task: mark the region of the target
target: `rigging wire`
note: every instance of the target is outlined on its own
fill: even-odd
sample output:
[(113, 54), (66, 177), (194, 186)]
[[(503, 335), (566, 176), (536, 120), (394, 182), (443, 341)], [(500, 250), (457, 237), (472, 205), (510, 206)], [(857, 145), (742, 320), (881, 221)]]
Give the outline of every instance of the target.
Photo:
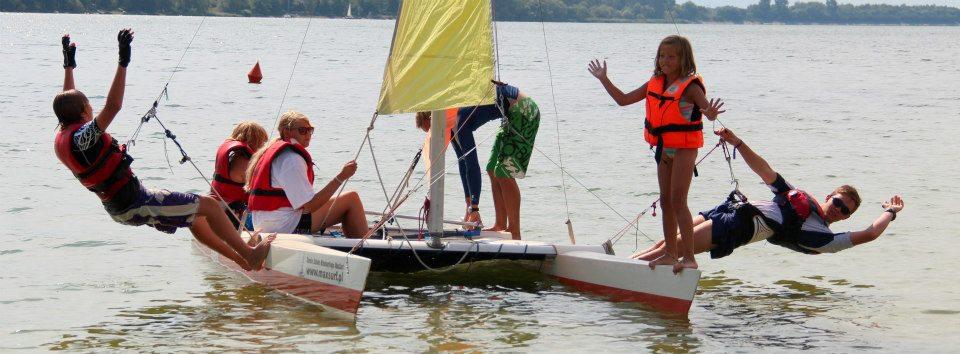
[(567, 188), (563, 172), (563, 156), (561, 148), (561, 140), (559, 119), (559, 113), (556, 102), (556, 92), (552, 73), (552, 69), (548, 44), (545, 31), (545, 27), (543, 19), (543, 6), (542, 1), (538, 1), (540, 18), (541, 31), (545, 50), (545, 54), (549, 80), (551, 89), (551, 95), (554, 111), (557, 140), (557, 146), (559, 166), (561, 171), (560, 176), (566, 215), (566, 223), (570, 225), (570, 214), (568, 197), (567, 192)]

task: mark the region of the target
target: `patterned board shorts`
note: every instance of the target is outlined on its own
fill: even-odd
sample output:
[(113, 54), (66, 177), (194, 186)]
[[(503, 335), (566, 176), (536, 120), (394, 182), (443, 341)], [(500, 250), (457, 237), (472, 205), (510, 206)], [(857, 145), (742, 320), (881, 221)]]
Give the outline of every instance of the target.
[(530, 97), (523, 97), (510, 107), (507, 113), (508, 123), (500, 129), (497, 135), (486, 170), (493, 171), (496, 177), (507, 177), (520, 179), (524, 178), (531, 158), (535, 140), (539, 128), (540, 118), (540, 111), (535, 102)]
[(134, 226), (147, 225), (163, 232), (172, 234), (178, 228), (191, 226), (198, 212), (200, 200), (198, 195), (190, 193), (173, 192), (163, 189), (150, 189), (142, 188), (136, 202), (126, 210), (117, 214), (110, 214), (113, 220), (121, 224)]

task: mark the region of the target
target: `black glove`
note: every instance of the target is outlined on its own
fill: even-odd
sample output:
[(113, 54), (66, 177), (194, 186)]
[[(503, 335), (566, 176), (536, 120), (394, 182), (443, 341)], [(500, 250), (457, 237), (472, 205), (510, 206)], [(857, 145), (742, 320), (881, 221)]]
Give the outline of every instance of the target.
[(118, 33), (119, 53), (119, 65), (123, 67), (127, 67), (131, 59), (131, 47), (130, 45), (133, 39), (133, 31), (130, 29), (123, 29)]
[(77, 65), (75, 59), (76, 49), (76, 45), (70, 43), (70, 39), (69, 34), (62, 36), (62, 50), (64, 59), (63, 66), (65, 68), (71, 67), (76, 69)]

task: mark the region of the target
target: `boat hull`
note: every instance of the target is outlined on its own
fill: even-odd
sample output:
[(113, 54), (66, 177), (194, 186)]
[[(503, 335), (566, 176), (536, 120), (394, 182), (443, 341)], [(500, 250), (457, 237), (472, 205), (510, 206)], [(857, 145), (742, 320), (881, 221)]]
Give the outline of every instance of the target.
[(543, 272), (555, 276), (563, 283), (583, 291), (600, 295), (615, 301), (643, 303), (661, 311), (681, 313), (688, 313), (694, 297), (701, 272), (695, 269), (688, 269), (678, 274), (673, 274), (671, 266), (659, 266), (654, 269), (650, 269), (647, 262), (623, 257), (593, 252), (571, 251), (565, 252), (560, 248), (560, 254), (545, 263), (541, 268)]
[(261, 271), (245, 271), (235, 263), (204, 246), (195, 242), (198, 247), (216, 262), (240, 273), (252, 280), (270, 287), (286, 294), (320, 306), (328, 316), (349, 319), (355, 318), (370, 269), (370, 259), (300, 241), (300, 235), (278, 234)]

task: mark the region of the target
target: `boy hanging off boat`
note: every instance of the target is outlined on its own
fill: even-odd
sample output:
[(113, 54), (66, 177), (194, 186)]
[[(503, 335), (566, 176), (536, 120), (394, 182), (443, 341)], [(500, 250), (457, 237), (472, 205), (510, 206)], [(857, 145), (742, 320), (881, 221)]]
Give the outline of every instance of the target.
[(210, 197), (158, 189), (146, 189), (129, 167), (133, 159), (126, 153), (126, 146), (119, 145), (106, 130), (121, 109), (125, 87), (126, 70), (131, 58), (132, 29), (125, 29), (118, 32), (119, 54), (119, 63), (104, 106), (98, 114), (94, 115), (92, 107), (84, 94), (75, 89), (73, 71), (77, 66), (75, 56), (77, 47), (75, 43), (70, 43), (70, 35), (63, 35), (62, 40), (65, 72), (63, 90), (54, 98), (53, 109), (61, 125), (55, 139), (55, 151), (58, 158), (86, 188), (98, 195), (107, 212), (115, 222), (133, 226), (148, 225), (166, 233), (172, 233), (181, 227), (192, 227), (199, 216), (205, 218), (214, 233), (194, 233), (197, 240), (235, 262), (246, 270), (261, 269), (275, 235), (270, 236), (253, 246), (248, 245), (233, 226), (216, 200)]
[[(727, 200), (711, 210), (700, 213), (694, 220), (694, 248), (697, 253), (710, 251), (711, 258), (720, 258), (731, 254), (735, 248), (762, 240), (807, 254), (833, 253), (875, 240), (880, 236), (904, 205), (901, 197), (897, 194), (880, 206), (884, 209), (880, 216), (864, 230), (858, 231), (835, 233), (830, 230), (830, 224), (849, 218), (860, 206), (861, 200), (856, 189), (848, 185), (840, 186), (819, 202), (810, 194), (792, 186), (763, 159), (729, 129), (722, 128), (714, 133), (738, 150), (749, 167), (768, 185), (775, 196), (772, 201), (745, 201), (735, 190)], [(666, 252), (662, 241), (647, 250), (634, 254), (632, 258), (647, 260), (657, 259)]]

